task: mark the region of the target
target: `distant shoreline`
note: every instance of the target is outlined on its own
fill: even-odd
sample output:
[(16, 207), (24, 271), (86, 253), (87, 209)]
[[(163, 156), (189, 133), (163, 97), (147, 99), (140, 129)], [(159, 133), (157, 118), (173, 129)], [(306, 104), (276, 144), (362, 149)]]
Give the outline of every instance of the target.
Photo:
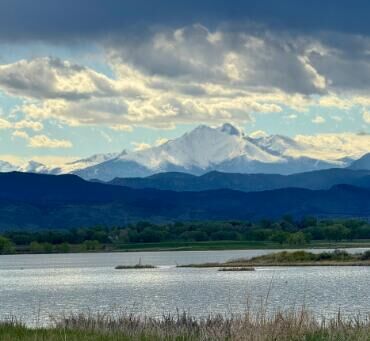
[(17, 247), (14, 254), (21, 254), (25, 255), (32, 254), (62, 254), (85, 253), (96, 253), (125, 252), (164, 252), (187, 251), (200, 251), (255, 250), (279, 250), (283, 249), (292, 250), (323, 249), (370, 248), (370, 240), (366, 240), (362, 241), (332, 242), (313, 242), (303, 245), (298, 245), (282, 244), (266, 242), (253, 242), (225, 241), (203, 242), (189, 242), (177, 243), (173, 242), (157, 243), (138, 243), (115, 245), (110, 244), (104, 245), (98, 250), (81, 250), (79, 244), (71, 245), (71, 248), (69, 252), (64, 252), (60, 251), (56, 252), (32, 252), (25, 246)]

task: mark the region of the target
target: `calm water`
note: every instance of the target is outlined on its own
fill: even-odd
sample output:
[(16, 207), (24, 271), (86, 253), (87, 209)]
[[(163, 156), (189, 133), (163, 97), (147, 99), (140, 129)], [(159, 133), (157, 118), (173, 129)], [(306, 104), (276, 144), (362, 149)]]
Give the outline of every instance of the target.
[[(226, 314), (243, 312), (249, 306), (256, 309), (267, 297), (269, 310), (305, 306), (320, 316), (333, 314), (340, 309), (351, 314), (370, 314), (370, 267), (344, 267), (260, 268), (253, 272), (219, 272), (215, 269), (176, 269), (175, 264), (200, 263), (214, 261), (224, 261), (242, 257), (246, 258), (276, 251), (262, 250), (249, 250), (247, 251), (170, 252), (115, 253), (109, 254), (24, 255), (0, 256), (0, 320), (14, 315), (29, 323), (47, 323), (50, 314), (55, 315), (71, 312), (109, 312), (118, 313), (122, 311), (157, 316), (181, 309), (197, 316), (219, 313)], [(137, 264), (140, 258), (142, 263), (157, 265), (158, 269), (138, 270), (113, 270), (117, 264)], [(349, 252), (360, 252), (364, 249), (353, 249)]]

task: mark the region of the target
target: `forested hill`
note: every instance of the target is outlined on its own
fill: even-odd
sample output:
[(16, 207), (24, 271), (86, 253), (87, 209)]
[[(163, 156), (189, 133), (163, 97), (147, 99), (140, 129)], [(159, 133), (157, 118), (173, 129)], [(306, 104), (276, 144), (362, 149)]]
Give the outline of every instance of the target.
[(290, 188), (277, 190), (245, 193), (231, 190), (219, 190), (196, 192), (181, 192), (137, 189), (87, 182), (75, 176), (58, 176), (15, 173), (0, 174), (0, 229), (23, 228), (63, 228), (100, 225), (107, 226), (120, 226), (140, 220), (150, 220), (154, 222), (198, 220), (220, 220), (241, 219), (256, 220), (264, 218), (277, 218), (287, 214), (297, 217), (308, 215), (349, 217), (349, 216), (364, 217), (370, 216), (370, 190), (347, 185), (339, 185), (327, 190), (314, 191), (305, 189)]
[(248, 192), (253, 191), (260, 191), (278, 189), (291, 187), (311, 189), (315, 190), (324, 189), (329, 189), (333, 186), (340, 184), (345, 184), (363, 187), (370, 188), (370, 170), (356, 170), (341, 168), (334, 168), (330, 169), (300, 173), (290, 175), (270, 174), (250, 174), (226, 173), (213, 171), (200, 176), (191, 175), (191, 174), (175, 172), (161, 173), (146, 177), (138, 178), (117, 178), (109, 182), (109, 184), (131, 187), (132, 188), (152, 188), (165, 190), (184, 191), (200, 191), (218, 189), (230, 189)]

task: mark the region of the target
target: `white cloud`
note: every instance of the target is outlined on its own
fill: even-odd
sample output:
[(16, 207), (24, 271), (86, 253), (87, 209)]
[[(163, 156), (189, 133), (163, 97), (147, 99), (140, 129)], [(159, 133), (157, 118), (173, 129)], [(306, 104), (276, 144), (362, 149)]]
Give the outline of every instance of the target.
[(0, 118), (0, 130), (4, 129), (8, 129), (12, 128), (12, 124), (8, 121), (4, 119)]
[(26, 139), (24, 140), (29, 140), (30, 136), (29, 138), (29, 135), (24, 131), (17, 130), (12, 133), (12, 137), (17, 138)]
[(326, 122), (325, 118), (321, 117), (323, 116), (316, 115), (318, 116), (314, 116), (316, 117), (312, 119), (312, 122), (316, 124), (322, 124)]
[(134, 147), (134, 151), (140, 151), (148, 149), (152, 147), (150, 144), (142, 142), (131, 142), (131, 143)]
[(22, 120), (17, 122), (12, 122), (5, 119), (0, 118), (0, 129), (30, 129), (35, 131), (39, 131), (43, 129), (43, 124), (40, 122), (26, 120)]
[(258, 138), (267, 137), (268, 135), (268, 133), (262, 130), (259, 130), (255, 131), (249, 134), (250, 137), (255, 139)]
[(34, 131), (39, 131), (43, 130), (43, 124), (40, 122), (26, 120), (22, 120), (15, 123), (14, 124), (14, 128), (17, 129), (30, 129)]
[(366, 110), (364, 111), (363, 112), (362, 116), (365, 123), (370, 124), (370, 112)]
[(155, 146), (159, 146), (164, 144), (168, 142), (169, 140), (166, 138), (158, 138), (155, 142)]
[(28, 147), (33, 148), (50, 148), (54, 149), (59, 148), (70, 148), (72, 147), (72, 143), (70, 141), (66, 140), (53, 139), (45, 135), (39, 135), (29, 136), (25, 131), (17, 130), (12, 133), (13, 138), (20, 138), (26, 140), (28, 143)]
[(370, 151), (370, 135), (366, 134), (342, 133), (337, 134), (327, 134), (305, 135), (297, 135), (295, 138), (296, 141), (306, 146), (306, 151), (302, 154), (310, 157), (314, 157), (325, 160), (331, 159), (334, 160), (346, 157), (358, 158)]
[(30, 138), (28, 146), (32, 148), (70, 148), (72, 147), (72, 143), (70, 141), (66, 140), (61, 140), (49, 138), (48, 136), (44, 135), (37, 135)]
[(110, 129), (117, 131), (132, 132), (133, 130), (132, 126), (127, 125), (123, 124), (116, 124), (109, 127), (112, 128)]
[[(113, 73), (109, 76), (90, 68), (55, 58), (38, 58), (31, 60), (21, 60), (12, 64), (0, 65), (0, 89), (8, 94), (23, 98), (23, 104), (20, 108), (30, 119), (41, 120), (56, 119), (71, 126), (84, 125), (103, 125), (117, 131), (130, 131), (137, 126), (172, 129), (179, 124), (207, 122), (213, 124), (231, 121), (242, 124), (252, 120), (253, 114), (278, 113), (288, 108), (297, 112), (283, 117), (294, 120), (298, 114), (316, 106), (346, 110), (356, 105), (369, 106), (370, 102), (366, 89), (370, 88), (370, 62), (365, 52), (370, 50), (370, 40), (344, 36), (336, 37), (347, 44), (352, 39), (356, 40), (353, 52), (340, 46), (333, 48), (332, 43), (326, 36), (294, 35), (255, 30), (243, 31), (221, 27), (211, 30), (201, 25), (194, 25), (180, 28), (156, 30), (136, 40), (107, 41), (104, 46), (108, 65)], [(19, 125), (16, 129), (32, 129), (37, 132), (41, 127)], [(323, 124), (323, 118), (319, 116), (312, 121)], [(351, 67), (355, 68), (357, 73), (351, 73)]]

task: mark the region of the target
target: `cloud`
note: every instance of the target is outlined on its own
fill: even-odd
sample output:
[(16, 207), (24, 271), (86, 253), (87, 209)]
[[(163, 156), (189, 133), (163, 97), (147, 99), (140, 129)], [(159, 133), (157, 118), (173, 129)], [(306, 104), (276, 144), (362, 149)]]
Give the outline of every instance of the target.
[(155, 142), (154, 146), (155, 144), (155, 146), (159, 146), (164, 144), (168, 142), (169, 140), (166, 138), (158, 138)]
[(132, 132), (133, 130), (133, 128), (131, 126), (123, 124), (116, 124), (109, 127), (112, 128), (110, 129), (117, 131)]
[(142, 142), (131, 142), (131, 143), (134, 147), (134, 151), (140, 151), (148, 149), (152, 147), (150, 144)]
[(363, 112), (362, 116), (365, 123), (370, 124), (370, 112), (368, 111), (363, 111)]
[(358, 158), (369, 152), (370, 148), (370, 135), (366, 134), (344, 133), (339, 133), (335, 134), (326, 134), (304, 135), (296, 135), (295, 140), (305, 146), (305, 150), (302, 155), (305, 155), (309, 157), (313, 157), (325, 160), (336, 160), (347, 157)]
[(40, 122), (26, 120), (22, 120), (15, 123), (14, 123), (13, 127), (16, 129), (30, 129), (34, 131), (40, 131), (44, 128), (42, 123)]
[(94, 41), (110, 36), (121, 36), (135, 33), (140, 36), (144, 35), (151, 27), (161, 25), (172, 27), (189, 25), (195, 22), (200, 22), (206, 25), (213, 26), (219, 23), (242, 25), (251, 25), (255, 23), (275, 29), (308, 32), (337, 31), (349, 33), (368, 35), (370, 31), (367, 15), (370, 9), (367, 0), (357, 0), (350, 3), (343, 1), (327, 0), (323, 2), (319, 0), (312, 0), (308, 3), (303, 5), (294, 0), (287, 0), (280, 2), (272, 0), (235, 0), (231, 3), (226, 0), (181, 1), (159, 0), (152, 2), (145, 0), (129, 0), (125, 1), (107, 0), (103, 2), (98, 0), (60, 0), (35, 0), (31, 2), (22, 0), (2, 0), (0, 4), (0, 40), (9, 42), (20, 41), (38, 41), (75, 43), (83, 40)]
[(26, 140), (28, 143), (28, 147), (33, 148), (50, 148), (54, 149), (61, 148), (70, 148), (72, 147), (72, 143), (70, 141), (66, 140), (61, 140), (49, 138), (49, 137), (45, 135), (41, 135), (29, 136), (26, 132), (19, 130), (17, 130), (12, 133), (13, 138), (20, 138)]
[(4, 129), (8, 129), (12, 128), (12, 124), (8, 121), (4, 119), (0, 118), (0, 130)]
[(0, 118), (0, 129), (29, 129), (35, 131), (41, 131), (43, 128), (43, 124), (39, 122), (35, 121), (23, 120), (16, 122), (9, 121), (5, 119)]
[(11, 95), (36, 99), (48, 99), (61, 98), (69, 100), (77, 100), (85, 98), (114, 96), (117, 92), (114, 82), (107, 77), (88, 68), (73, 64), (67, 61), (63, 61), (57, 58), (44, 57), (31, 60), (23, 60), (10, 64), (0, 65), (0, 89)]
[(134, 151), (140, 151), (148, 149), (154, 146), (154, 147), (158, 147), (164, 144), (169, 141), (168, 139), (164, 138), (158, 138), (154, 143), (153, 145), (143, 142), (131, 142), (131, 143), (134, 147)]
[[(295, 39), (289, 36), (283, 37), (271, 33), (261, 34), (256, 34), (249, 32), (221, 31), (211, 31), (207, 28), (199, 24), (181, 28), (176, 30), (160, 31), (143, 40), (133, 41), (126, 41), (111, 48), (110, 53), (113, 63), (127, 63), (132, 67), (149, 76), (162, 77), (162, 82), (170, 80), (177, 81), (177, 88), (181, 90), (181, 85), (192, 84), (199, 89), (206, 90), (198, 83), (207, 83), (223, 85), (229, 84), (230, 88), (243, 89), (278, 89), (290, 93), (314, 94), (324, 92), (326, 85), (325, 78), (316, 71), (305, 52), (305, 45), (310, 46), (311, 38)], [(215, 41), (209, 38), (217, 34), (220, 38)]]
[(254, 139), (256, 139), (266, 137), (268, 136), (268, 133), (262, 130), (258, 130), (256, 131), (255, 131), (249, 134), (249, 138), (250, 137)]
[(312, 119), (312, 122), (316, 124), (322, 124), (326, 122), (326, 121), (322, 116), (316, 115), (318, 116), (314, 116), (316, 117)]
[(30, 138), (28, 134), (24, 131), (17, 130), (12, 133), (12, 137), (17, 138), (26, 139), (24, 140), (29, 140)]
[[(370, 62), (366, 55), (370, 48), (370, 40), (366, 37), (361, 38), (335, 33), (311, 35), (306, 32), (299, 35), (288, 32), (275, 32), (267, 29), (257, 30), (246, 27), (232, 27), (219, 25), (214, 28), (196, 24), (176, 28), (162, 27), (153, 28), (142, 39), (114, 38), (103, 43), (107, 66), (111, 72), (107, 75), (87, 67), (56, 58), (39, 58), (0, 65), (0, 90), (23, 99), (18, 111), (25, 113), (29, 121), (57, 120), (70, 126), (87, 125), (103, 125), (117, 131), (131, 131), (138, 126), (165, 129), (172, 129), (178, 125), (199, 123), (218, 124), (228, 121), (244, 124), (253, 120), (254, 115), (280, 113), (287, 109), (295, 111), (289, 115), (291, 120), (312, 107), (337, 108), (345, 111), (355, 106), (370, 107), (370, 99), (366, 88), (370, 86)], [(314, 118), (313, 123), (323, 123), (321, 118)], [(346, 51), (351, 45), (351, 52)], [(354, 74), (352, 66), (357, 70)]]

